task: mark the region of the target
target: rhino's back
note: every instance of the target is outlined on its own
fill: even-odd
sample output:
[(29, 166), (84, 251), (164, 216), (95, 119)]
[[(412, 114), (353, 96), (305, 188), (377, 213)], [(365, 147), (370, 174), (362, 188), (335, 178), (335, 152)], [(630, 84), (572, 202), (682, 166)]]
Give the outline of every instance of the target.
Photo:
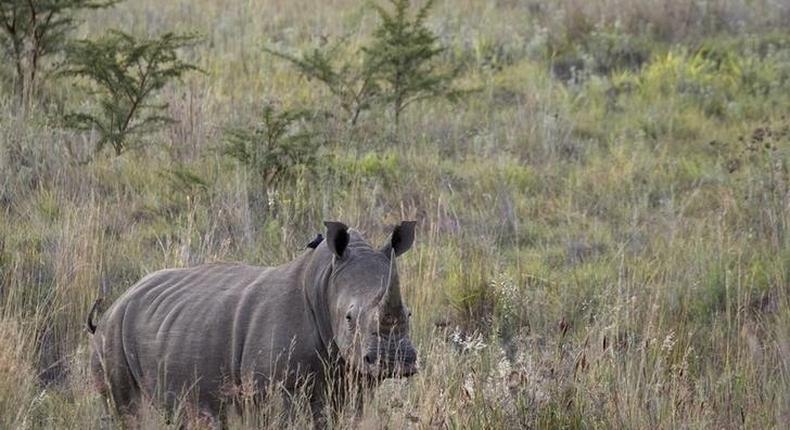
[(237, 385), (248, 375), (272, 375), (276, 373), (275, 359), (296, 340), (303, 346), (312, 342), (309, 328), (304, 327), (306, 311), (300, 287), (298, 267), (282, 266), (274, 269), (243, 265), (216, 264), (183, 269), (166, 269), (147, 276), (125, 293), (106, 314), (106, 320), (100, 323), (99, 328), (117, 333), (123, 341), (118, 346), (122, 349), (130, 371), (137, 383), (144, 391), (170, 403), (187, 390), (197, 391), (201, 398), (211, 402), (220, 393)]

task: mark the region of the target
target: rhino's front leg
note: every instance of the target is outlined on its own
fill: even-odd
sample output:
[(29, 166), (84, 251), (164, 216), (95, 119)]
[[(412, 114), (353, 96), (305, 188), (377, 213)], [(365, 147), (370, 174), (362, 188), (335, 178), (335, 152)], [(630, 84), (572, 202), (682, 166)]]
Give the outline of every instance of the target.
[(324, 429), (330, 427), (335, 427), (342, 415), (345, 403), (348, 399), (345, 383), (340, 377), (333, 375), (328, 382), (326, 379), (319, 378), (313, 388), (310, 404), (315, 429)]
[(329, 418), (326, 413), (325, 408), (326, 404), (324, 395), (317, 398), (311, 399), (310, 406), (312, 415), (313, 423), (313, 428), (316, 430), (322, 430), (328, 428), (329, 424)]

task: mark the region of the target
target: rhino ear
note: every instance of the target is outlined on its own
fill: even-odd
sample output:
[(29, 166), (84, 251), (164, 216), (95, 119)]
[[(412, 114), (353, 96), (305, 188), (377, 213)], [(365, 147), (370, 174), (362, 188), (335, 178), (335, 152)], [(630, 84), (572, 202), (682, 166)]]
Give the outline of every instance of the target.
[(395, 227), (391, 236), (390, 241), (382, 248), (382, 252), (389, 256), (391, 252), (394, 252), (395, 256), (398, 257), (410, 249), (414, 242), (415, 234), (416, 221), (403, 221), (401, 224)]
[(342, 257), (347, 247), (349, 240), (348, 227), (341, 222), (329, 221), (324, 222), (327, 229), (326, 241), (329, 248), (338, 258)]

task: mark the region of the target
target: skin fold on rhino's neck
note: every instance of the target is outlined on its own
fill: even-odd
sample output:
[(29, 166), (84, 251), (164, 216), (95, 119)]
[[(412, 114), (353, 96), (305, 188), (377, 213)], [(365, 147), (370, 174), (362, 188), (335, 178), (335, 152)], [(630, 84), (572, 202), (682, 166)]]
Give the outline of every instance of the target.
[(326, 358), (340, 359), (338, 348), (333, 340), (334, 334), (332, 328), (327, 299), (326, 295), (328, 287), (329, 278), (332, 272), (333, 255), (324, 245), (314, 249), (309, 249), (304, 256), (308, 259), (302, 282), (303, 293), (314, 323), (318, 331), (323, 350), (318, 353)]

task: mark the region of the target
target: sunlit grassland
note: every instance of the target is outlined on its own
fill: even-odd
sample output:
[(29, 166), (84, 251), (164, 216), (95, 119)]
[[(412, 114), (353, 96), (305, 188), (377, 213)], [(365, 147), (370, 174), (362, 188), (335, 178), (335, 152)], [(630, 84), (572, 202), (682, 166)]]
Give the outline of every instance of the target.
[[(463, 67), (457, 85), (476, 90), (460, 102), (431, 101), (412, 106), (395, 136), (387, 111), (368, 111), (355, 129), (331, 119), (321, 126), (320, 165), (256, 201), (251, 172), (220, 154), (223, 128), (251, 123), (265, 103), (332, 111), (337, 104), (320, 84), (302, 79), (289, 65), (263, 52), (264, 45), (295, 53), (346, 36), (349, 55), (368, 37), (376, 19), (366, 3), (350, 1), (129, 1), (87, 16), (79, 36), (92, 37), (111, 27), (139, 34), (196, 30), (204, 41), (184, 54), (202, 69), (167, 89), (164, 99), (177, 123), (148, 138), (148, 145), (115, 158), (108, 154), (86, 165), (74, 163), (71, 153), (88, 153), (92, 139), (58, 129), (55, 106), (85, 103), (76, 86), (51, 80), (45, 105), (25, 112), (15, 107), (4, 80), (0, 85), (0, 428), (96, 428), (104, 422), (101, 401), (87, 378), (85, 315), (101, 291), (113, 298), (154, 269), (222, 260), (267, 265), (291, 260), (321, 229), (323, 219), (339, 219), (362, 230), (375, 244), (384, 241), (388, 226), (406, 218), (419, 220), (416, 246), (401, 261), (402, 290), (414, 314), (412, 328), (423, 371), (409, 380), (386, 383), (356, 423), (364, 428), (782, 428), (790, 414), (790, 7), (772, 1), (664, 2), (598, 0), (594, 1), (518, 2), (439, 1), (428, 22), (446, 46), (442, 62)], [(229, 420), (232, 428), (284, 425), (280, 403), (272, 402)], [(148, 426), (167, 426), (155, 410), (144, 418)], [(198, 176), (199, 181), (184, 180), (179, 171)]]

